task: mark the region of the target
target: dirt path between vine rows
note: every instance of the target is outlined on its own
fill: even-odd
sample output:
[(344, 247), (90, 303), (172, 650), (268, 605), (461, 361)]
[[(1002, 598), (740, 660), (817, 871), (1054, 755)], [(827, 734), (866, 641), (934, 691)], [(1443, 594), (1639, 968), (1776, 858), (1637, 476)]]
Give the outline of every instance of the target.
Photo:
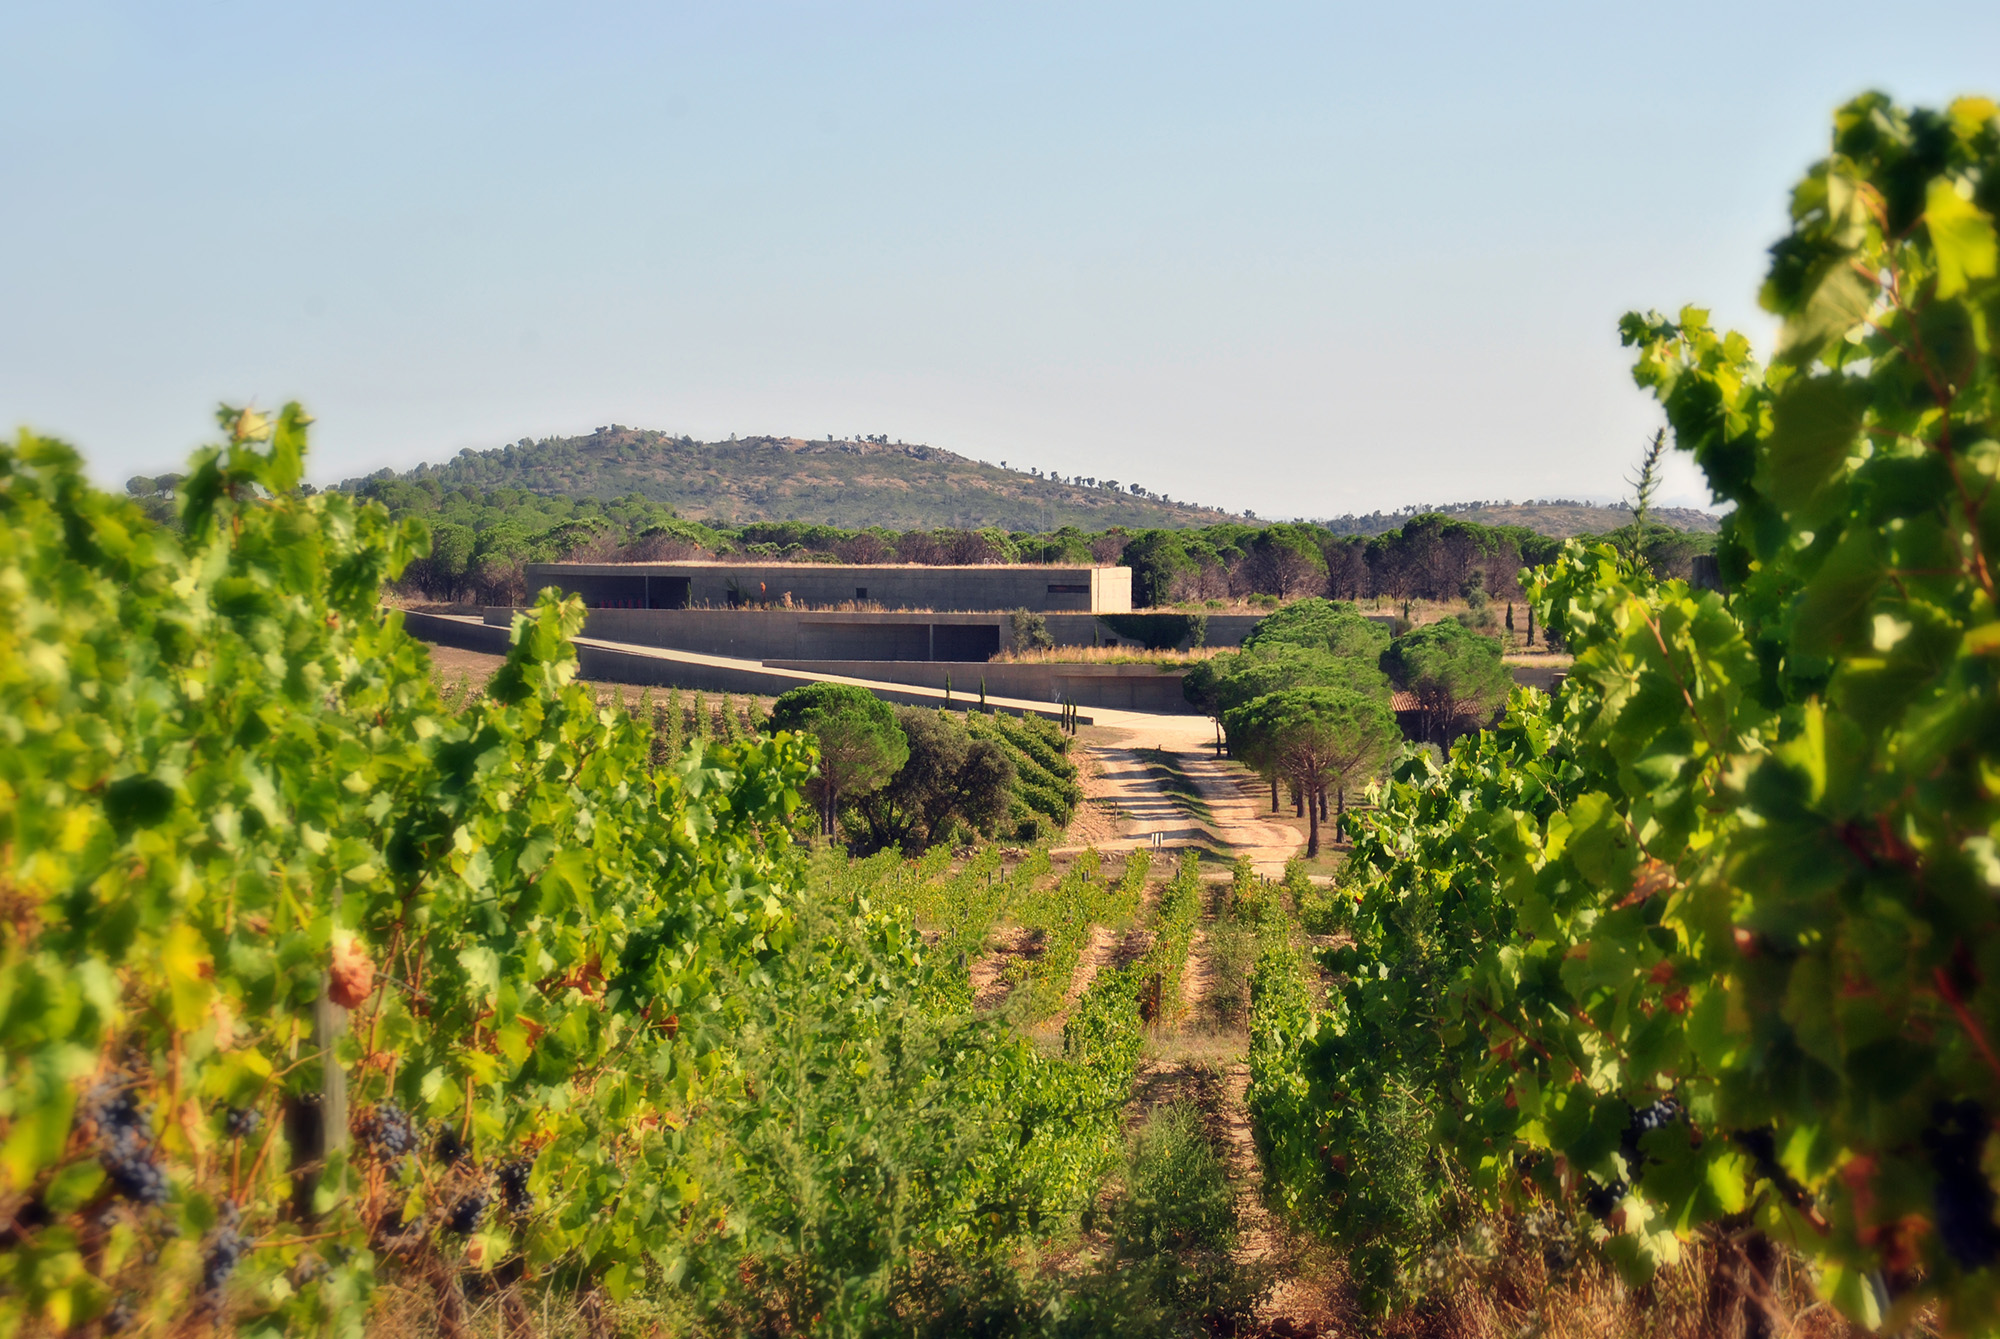
[(1341, 1328), (1342, 1306), (1324, 1278), (1300, 1269), (1300, 1246), (1265, 1205), (1263, 1174), (1248, 1110), (1248, 985), (1233, 964), (1223, 962), (1218, 951), (1239, 930), (1219, 919), (1226, 916), (1227, 889), (1211, 885), (1209, 903), (1192, 939), (1180, 982), (1181, 1015), (1177, 1026), (1155, 1035), (1154, 1054), (1140, 1064), (1127, 1112), (1127, 1129), (1135, 1129), (1155, 1109), (1182, 1099), (1200, 1110), (1210, 1141), (1224, 1162), (1234, 1197), (1238, 1236), (1232, 1259), (1246, 1277), (1268, 1288), (1255, 1310), (1255, 1335), (1286, 1336), (1329, 1334)]
[(1162, 849), (1207, 843), (1209, 835), (1164, 788), (1142, 756), (1129, 749), (1092, 746), (1086, 749), (1079, 775), (1086, 796), (1077, 823), (1068, 831), (1069, 842), (1051, 852), (1054, 856), (1080, 851), (1088, 846), (1107, 854), (1152, 847), (1157, 833)]
[(1141, 958), (1150, 950), (1155, 934), (1146, 924), (1159, 898), (1159, 881), (1150, 876), (1140, 894), (1139, 905), (1133, 922), (1122, 935), (1107, 925), (1093, 924), (1079, 957), (1060, 1010), (1039, 1026), (1059, 1035), (1077, 1004), (1103, 970), (1125, 967)]
[[(1122, 935), (1107, 925), (1093, 924), (1082, 947), (1059, 1010), (1037, 1028), (1059, 1034), (1072, 1009), (1104, 968), (1124, 966), (1139, 959), (1150, 949), (1154, 932), (1144, 925), (1159, 897), (1160, 879), (1150, 876), (1139, 894), (1139, 905), (1133, 923)], [(1045, 931), (1018, 926), (1002, 926), (991, 931), (986, 951), (968, 969), (975, 1010), (987, 1013), (1002, 1006), (1012, 992), (1011, 966), (1038, 960), (1046, 950)]]
[(1180, 999), (1183, 1019), (1191, 1019), (1197, 1016), (1214, 990), (1217, 974), (1213, 960), (1207, 953), (1207, 924), (1205, 919), (1195, 930), (1190, 940), (1188, 955), (1183, 967), (1180, 983)]
[(1257, 873), (1270, 877), (1282, 876), (1285, 864), (1304, 845), (1297, 831), (1266, 816), (1268, 792), (1257, 778), (1206, 753), (1182, 753), (1175, 755), (1177, 765), (1198, 790), (1215, 819), (1215, 826), (1234, 858), (1249, 858)]
[(1163, 851), (1195, 848), (1225, 862), (1248, 857), (1259, 874), (1276, 877), (1303, 843), (1296, 829), (1267, 817), (1268, 791), (1256, 777), (1198, 747), (1176, 740), (1153, 747), (1134, 747), (1138, 741), (1108, 736), (1079, 747), (1079, 781), (1086, 797), (1057, 855), (1092, 847), (1109, 854), (1158, 844)]

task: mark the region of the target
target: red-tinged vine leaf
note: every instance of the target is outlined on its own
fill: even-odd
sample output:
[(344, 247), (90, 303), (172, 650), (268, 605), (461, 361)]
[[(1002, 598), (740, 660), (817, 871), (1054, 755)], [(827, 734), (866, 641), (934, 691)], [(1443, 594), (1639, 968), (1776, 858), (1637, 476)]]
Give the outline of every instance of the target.
[(328, 984), (328, 996), (334, 1003), (349, 1009), (357, 1008), (367, 1000), (374, 990), (374, 966), (359, 942), (349, 936), (336, 941), (333, 948)]
[(1618, 904), (1622, 907), (1636, 906), (1661, 893), (1672, 889), (1676, 883), (1676, 874), (1672, 866), (1660, 860), (1649, 858), (1641, 863), (1634, 875), (1630, 893)]

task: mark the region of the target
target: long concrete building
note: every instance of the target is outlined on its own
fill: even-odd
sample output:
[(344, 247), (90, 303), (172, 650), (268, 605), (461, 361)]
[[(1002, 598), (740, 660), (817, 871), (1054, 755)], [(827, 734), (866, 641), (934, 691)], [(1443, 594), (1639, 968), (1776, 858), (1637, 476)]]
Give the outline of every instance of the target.
[[(868, 661), (981, 662), (1017, 645), (1012, 613), (929, 613), (913, 611), (835, 611), (756, 607), (732, 609), (652, 609), (599, 606), (588, 610), (583, 635), (606, 641), (765, 661)], [(1043, 615), (1045, 629), (1057, 647), (1145, 646), (1147, 639), (1133, 627), (1160, 620), (1170, 625), (1186, 623), (1180, 615), (1166, 614), (1105, 615), (1052, 613)], [(1259, 619), (1254, 615), (1214, 615), (1208, 620), (1206, 645), (1237, 646)], [(504, 606), (485, 610), (485, 621), (500, 628), (510, 624), (515, 611)], [(1157, 643), (1173, 644), (1171, 627), (1151, 638)]]
[(552, 585), (579, 596), (592, 609), (682, 610), (757, 607), (897, 611), (992, 612), (1022, 609), (1044, 613), (1126, 613), (1132, 611), (1130, 568), (1110, 566), (979, 565), (975, 566), (861, 565), (815, 563), (739, 563), (706, 561), (608, 564), (564, 563), (528, 565), (526, 573), (531, 589)]

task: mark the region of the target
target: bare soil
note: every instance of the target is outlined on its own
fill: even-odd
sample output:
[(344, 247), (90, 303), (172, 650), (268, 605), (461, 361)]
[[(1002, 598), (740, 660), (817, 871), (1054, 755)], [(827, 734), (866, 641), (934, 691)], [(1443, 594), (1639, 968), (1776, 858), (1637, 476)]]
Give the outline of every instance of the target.
[(1102, 925), (1093, 925), (1086, 943), (1080, 954), (1060, 1011), (1054, 1021), (1057, 1029), (1103, 968), (1109, 963), (1119, 940), (1112, 930)]
[(1004, 1004), (1014, 988), (1015, 974), (1010, 970), (1016, 962), (1024, 963), (1039, 958), (1044, 950), (1044, 932), (1020, 927), (1007, 927), (997, 933), (989, 952), (968, 969), (975, 1011), (990, 1012)]

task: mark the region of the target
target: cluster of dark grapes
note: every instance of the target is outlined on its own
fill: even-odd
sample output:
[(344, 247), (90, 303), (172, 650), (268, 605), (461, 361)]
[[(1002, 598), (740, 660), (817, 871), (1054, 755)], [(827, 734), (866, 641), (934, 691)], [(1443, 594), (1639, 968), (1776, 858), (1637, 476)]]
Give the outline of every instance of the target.
[(1644, 1160), (1641, 1144), (1642, 1136), (1675, 1124), (1684, 1118), (1684, 1110), (1676, 1099), (1670, 1096), (1659, 1099), (1645, 1107), (1633, 1109), (1621, 1136), (1621, 1149), (1629, 1172), (1636, 1172)]
[(202, 1292), (206, 1294), (218, 1293), (233, 1272), (248, 1243), (240, 1233), (240, 1213), (234, 1202), (225, 1202), (223, 1217), (203, 1256)]
[(1628, 1122), (1625, 1133), (1625, 1140), (1636, 1150), (1638, 1138), (1642, 1135), (1668, 1126), (1681, 1120), (1684, 1114), (1683, 1108), (1675, 1098), (1668, 1096), (1660, 1099), (1643, 1108), (1634, 1110)]
[(1979, 1104), (1970, 1100), (1936, 1103), (1932, 1113), (1933, 1124), (1923, 1137), (1934, 1175), (1933, 1210), (1939, 1238), (1952, 1258), (1962, 1269), (1972, 1270), (1991, 1264), (2000, 1254), (2000, 1232), (1994, 1224), (1995, 1193), (1981, 1165), (1984, 1145), (1991, 1131), (1991, 1122)]
[(434, 1145), (434, 1155), (438, 1162), (447, 1167), (454, 1167), (466, 1159), (471, 1151), (455, 1129), (448, 1126), (441, 1131)]
[(131, 1326), (136, 1318), (136, 1312), (129, 1298), (120, 1297), (105, 1314), (101, 1323), (103, 1332), (108, 1334), (121, 1332)]
[(511, 1161), (500, 1166), (497, 1171), (497, 1179), (504, 1196), (506, 1206), (511, 1213), (522, 1214), (529, 1212), (534, 1207), (535, 1197), (526, 1184), (533, 1165), (533, 1160), (524, 1158)]
[[(1642, 1108), (1634, 1108), (1621, 1135), (1620, 1147), (1628, 1174), (1636, 1174), (1645, 1158), (1639, 1141), (1643, 1135), (1666, 1127), (1683, 1119), (1684, 1110), (1675, 1098), (1664, 1097)], [(1592, 1182), (1586, 1189), (1583, 1197), (1586, 1208), (1600, 1220), (1607, 1219), (1631, 1188), (1629, 1180), (1615, 1179), (1607, 1183)]]
[(417, 1129), (411, 1117), (391, 1100), (378, 1104), (363, 1123), (360, 1131), (363, 1141), (392, 1174), (399, 1170), (405, 1157), (415, 1149), (417, 1144)]
[(135, 1203), (151, 1205), (166, 1202), (169, 1188), (164, 1174), (154, 1159), (150, 1128), (133, 1092), (129, 1090), (98, 1099), (94, 1112), (101, 1140), (100, 1161), (117, 1192)]
[(1608, 1183), (1590, 1182), (1584, 1191), (1583, 1199), (1586, 1209), (1600, 1221), (1608, 1219), (1628, 1192), (1629, 1186), (1624, 1179), (1614, 1179)]
[(226, 1116), (226, 1128), (228, 1136), (233, 1139), (242, 1139), (253, 1135), (261, 1125), (262, 1113), (258, 1108), (232, 1108), (228, 1109)]
[(476, 1230), (485, 1213), (489, 1200), (489, 1192), (483, 1187), (470, 1190), (454, 1204), (448, 1215), (446, 1225), (450, 1232), (463, 1236), (469, 1235)]

